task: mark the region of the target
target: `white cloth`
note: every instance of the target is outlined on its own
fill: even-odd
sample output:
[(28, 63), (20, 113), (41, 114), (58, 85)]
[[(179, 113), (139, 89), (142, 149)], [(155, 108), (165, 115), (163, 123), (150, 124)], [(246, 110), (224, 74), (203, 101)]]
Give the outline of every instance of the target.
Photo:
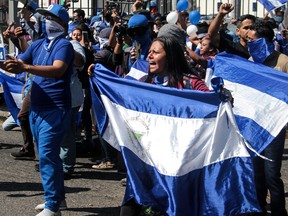
[[(82, 85), (78, 77), (78, 72), (82, 70), (83, 70), (84, 65), (81, 67), (75, 67), (74, 65), (73, 73), (71, 77), (71, 79), (70, 86), (71, 90), (72, 108), (76, 107), (81, 106), (84, 100), (83, 90), (82, 89)], [(86, 61), (85, 51), (84, 49), (79, 42), (75, 40), (72, 40), (70, 41), (73, 46), (74, 50), (79, 53), (83, 58), (85, 63)]]

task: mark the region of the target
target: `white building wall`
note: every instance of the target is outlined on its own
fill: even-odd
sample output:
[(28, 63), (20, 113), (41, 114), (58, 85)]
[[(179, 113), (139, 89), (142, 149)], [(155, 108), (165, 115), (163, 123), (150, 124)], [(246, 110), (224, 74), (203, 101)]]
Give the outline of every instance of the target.
[[(265, 13), (266, 12), (263, 6), (258, 1), (254, 0), (239, 0), (240, 6), (241, 4), (240, 11), (240, 15), (249, 14), (255, 15), (255, 16), (259, 17), (263, 17), (263, 16)], [(234, 1), (228, 0), (196, 0), (196, 7), (202, 15), (216, 15), (218, 12), (218, 2), (227, 3), (231, 3)], [(256, 3), (257, 5), (257, 12), (253, 11), (253, 3)], [(232, 12), (229, 16), (230, 18), (233, 13)]]

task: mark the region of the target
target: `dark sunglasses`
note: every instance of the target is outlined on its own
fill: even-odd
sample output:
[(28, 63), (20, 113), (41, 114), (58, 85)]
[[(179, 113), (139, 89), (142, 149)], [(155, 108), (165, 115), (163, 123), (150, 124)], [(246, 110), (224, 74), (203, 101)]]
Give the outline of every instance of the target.
[(127, 30), (127, 34), (131, 37), (135, 36), (136, 35), (140, 36), (144, 35), (147, 31), (147, 27), (135, 27), (133, 28), (128, 28)]

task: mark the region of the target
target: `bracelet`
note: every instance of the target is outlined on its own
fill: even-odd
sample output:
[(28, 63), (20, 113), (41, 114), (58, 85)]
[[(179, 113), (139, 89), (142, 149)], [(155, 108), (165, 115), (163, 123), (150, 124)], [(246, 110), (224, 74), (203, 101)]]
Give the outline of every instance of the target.
[(29, 64), (27, 64), (26, 68), (26, 72), (29, 72), (31, 68)]

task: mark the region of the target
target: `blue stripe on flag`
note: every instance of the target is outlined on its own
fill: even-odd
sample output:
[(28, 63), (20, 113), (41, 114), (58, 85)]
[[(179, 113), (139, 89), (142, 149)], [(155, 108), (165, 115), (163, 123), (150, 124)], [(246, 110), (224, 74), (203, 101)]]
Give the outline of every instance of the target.
[(264, 7), (267, 11), (270, 11), (276, 8), (280, 7), (287, 2), (288, 2), (288, 0), (258, 0)]
[(24, 85), (24, 82), (7, 75), (1, 72), (0, 73), (0, 83), (3, 85), (5, 102), (10, 112), (14, 119), (17, 123), (19, 126), (19, 120), (18, 122), (17, 116), (20, 110), (22, 102), (22, 89)]
[[(109, 95), (109, 98), (115, 103), (124, 106), (129, 109), (141, 112), (148, 112), (152, 114), (156, 114), (165, 115), (173, 117), (190, 118), (207, 118), (216, 116), (216, 111), (220, 101), (215, 93), (210, 93), (198, 91), (186, 90), (179, 90), (172, 88), (165, 87), (124, 79), (109, 71), (100, 64), (97, 64), (94, 71), (97, 76), (92, 77), (92, 81), (95, 85), (97, 79), (97, 86), (100, 94)], [(208, 103), (212, 106), (206, 108), (210, 110), (203, 109), (203, 105)], [(159, 110), (157, 106), (164, 106)], [(183, 109), (182, 105), (185, 105), (185, 109)], [(145, 108), (142, 104), (146, 104)]]
[(122, 148), (122, 152), (126, 164), (129, 164), (128, 174), (128, 178), (124, 202), (129, 200), (134, 197), (137, 202), (151, 206), (160, 211), (165, 212), (169, 215), (185, 215), (194, 216), (217, 215), (221, 216), (228, 215), (236, 215), (247, 212), (259, 212), (257, 200), (252, 196), (255, 195), (254, 183), (249, 174), (253, 173), (251, 161), (249, 158), (233, 158), (192, 171), (184, 176), (176, 177), (159, 174), (155, 168), (144, 163), (134, 154), (126, 148)]

